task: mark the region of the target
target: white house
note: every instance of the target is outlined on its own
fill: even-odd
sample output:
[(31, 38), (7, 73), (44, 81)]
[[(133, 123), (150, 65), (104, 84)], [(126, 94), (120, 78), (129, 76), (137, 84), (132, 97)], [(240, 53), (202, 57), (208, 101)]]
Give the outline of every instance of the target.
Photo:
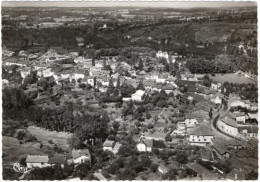
[(22, 79), (23, 78), (24, 78), (28, 75), (29, 75), (31, 71), (30, 67), (26, 67), (24, 68), (20, 71)]
[(221, 83), (214, 81), (212, 81), (211, 84), (211, 89), (216, 90), (222, 89), (221, 88)]
[(75, 80), (82, 79), (85, 77), (85, 70), (81, 69), (76, 69), (78, 70), (75, 70), (74, 74), (74, 78)]
[(95, 85), (95, 77), (90, 76), (90, 77), (87, 78), (87, 84), (90, 84), (93, 88)]
[(74, 164), (80, 164), (86, 162), (91, 162), (91, 157), (90, 153), (88, 149), (81, 149), (77, 150), (73, 149), (72, 151), (72, 155)]
[(166, 174), (169, 170), (164, 164), (160, 164), (158, 167), (158, 171), (162, 174)]
[(187, 128), (194, 127), (198, 124), (198, 120), (196, 119), (198, 119), (196, 115), (187, 113), (185, 114), (185, 118), (186, 118), (184, 122), (185, 122), (185, 125)]
[(137, 150), (140, 152), (151, 152), (152, 150), (153, 144), (153, 140), (150, 140), (141, 138), (139, 143), (137, 145)]
[(112, 152), (114, 147), (115, 143), (114, 141), (106, 140), (103, 144), (103, 150), (106, 151), (107, 150)]
[(235, 100), (230, 103), (230, 107), (236, 107), (240, 106), (241, 107), (245, 107), (245, 103), (242, 101), (237, 99)]
[(139, 102), (143, 101), (145, 95), (145, 91), (141, 90), (137, 90), (136, 93), (132, 94), (131, 97), (133, 101), (138, 101)]
[(222, 98), (216, 95), (212, 95), (214, 96), (211, 96), (210, 101), (216, 104), (221, 104), (222, 102)]
[(156, 54), (156, 57), (159, 58), (164, 58), (168, 61), (166, 62), (169, 62), (169, 56), (167, 52), (158, 51)]
[(236, 121), (233, 119), (226, 116), (224, 118), (220, 118), (217, 123), (217, 128), (221, 130), (223, 132), (229, 135), (236, 137), (238, 136), (238, 134), (237, 121)]
[(32, 168), (37, 167), (41, 168), (50, 166), (50, 164), (48, 164), (49, 158), (47, 155), (28, 155), (26, 159), (26, 162), (27, 168)]
[(203, 146), (208, 146), (206, 145), (211, 144), (211, 139), (215, 138), (214, 137), (212, 131), (208, 128), (204, 126), (201, 126), (197, 128), (189, 134), (189, 139), (190, 145)]
[(54, 75), (54, 72), (51, 71), (51, 69), (44, 69), (46, 70), (42, 70), (43, 77), (50, 77)]

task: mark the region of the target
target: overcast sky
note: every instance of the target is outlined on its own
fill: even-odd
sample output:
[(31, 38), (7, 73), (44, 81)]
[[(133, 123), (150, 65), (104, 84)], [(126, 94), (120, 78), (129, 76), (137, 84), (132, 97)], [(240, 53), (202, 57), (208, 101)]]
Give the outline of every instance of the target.
[(2, 1), (2, 6), (15, 7), (20, 7), (24, 6), (25, 7), (27, 6), (34, 7), (54, 6), (61, 7), (94, 7), (121, 6), (128, 6), (149, 7), (160, 7), (179, 8), (183, 8), (204, 7), (235, 7), (240, 6), (238, 7), (249, 6), (256, 6), (256, 2), (237, 2), (231, 1), (227, 2), (168, 2), (164, 2), (160, 1), (156, 2), (147, 2), (149, 1), (143, 2), (95, 2), (91, 1), (85, 2), (80, 1), (78, 2), (56, 2), (58, 1), (52, 2), (31, 2), (33, 1), (18, 2), (4, 1), (3, 3)]

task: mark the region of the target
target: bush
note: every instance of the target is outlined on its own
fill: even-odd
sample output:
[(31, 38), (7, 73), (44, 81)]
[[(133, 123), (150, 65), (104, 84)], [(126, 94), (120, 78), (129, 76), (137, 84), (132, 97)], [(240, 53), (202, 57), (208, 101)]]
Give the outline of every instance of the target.
[(150, 170), (153, 172), (156, 172), (158, 168), (159, 165), (157, 164), (152, 163), (150, 166)]

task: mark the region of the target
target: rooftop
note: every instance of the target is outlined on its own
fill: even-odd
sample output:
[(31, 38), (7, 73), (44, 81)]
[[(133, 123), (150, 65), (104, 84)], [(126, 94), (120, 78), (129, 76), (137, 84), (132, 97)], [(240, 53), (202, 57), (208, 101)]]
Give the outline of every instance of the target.
[(213, 136), (213, 132), (207, 127), (202, 125), (203, 126), (200, 126), (191, 132), (190, 135), (206, 136)]
[(47, 163), (49, 161), (49, 157), (46, 155), (28, 155), (26, 159), (26, 162), (29, 163)]

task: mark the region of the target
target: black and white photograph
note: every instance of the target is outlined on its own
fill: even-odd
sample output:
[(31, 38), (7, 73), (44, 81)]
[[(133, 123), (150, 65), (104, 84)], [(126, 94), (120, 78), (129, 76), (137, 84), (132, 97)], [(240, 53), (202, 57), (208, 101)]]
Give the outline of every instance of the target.
[(1, 1), (1, 60), (2, 111), (1, 158), (2, 180), (18, 180), (31, 181), (36, 180), (93, 181), (202, 181), (206, 180), (237, 181), (258, 180), (258, 34), (257, 1)]

